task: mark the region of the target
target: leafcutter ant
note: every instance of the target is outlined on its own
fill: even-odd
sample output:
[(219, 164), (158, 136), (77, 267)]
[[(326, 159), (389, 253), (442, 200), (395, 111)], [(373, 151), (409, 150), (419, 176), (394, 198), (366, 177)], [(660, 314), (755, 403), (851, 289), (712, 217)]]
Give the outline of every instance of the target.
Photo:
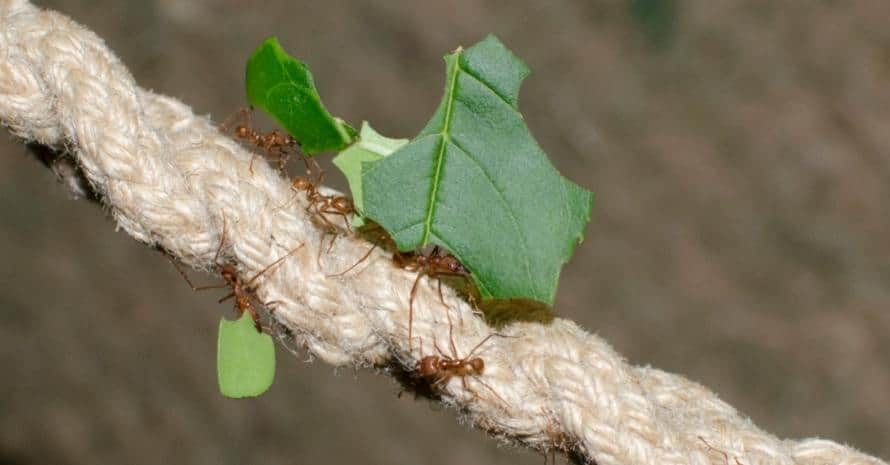
[(306, 209), (316, 214), (332, 231), (338, 228), (325, 217), (326, 214), (330, 214), (337, 215), (342, 217), (347, 230), (351, 230), (349, 219), (349, 215), (355, 211), (352, 201), (348, 197), (336, 195), (326, 195), (319, 192), (318, 187), (323, 178), (323, 173), (320, 173), (316, 182), (300, 177), (295, 178), (292, 182), (292, 188), (297, 191), (304, 191), (309, 204)]
[(265, 306), (272, 303), (261, 302), (256, 295), (257, 287), (255, 283), (257, 279), (277, 266), (299, 249), (303, 247), (302, 243), (265, 267), (247, 281), (241, 278), (235, 266), (231, 264), (218, 264), (217, 261), (225, 240), (225, 225), (220, 243), (213, 260), (224, 282), (223, 284), (202, 286), (195, 286), (191, 281), (188, 276), (174, 260), (173, 263), (177, 270), (193, 291), (197, 291), (229, 287), (231, 292), (218, 300), (218, 304), (234, 297), (234, 308), (239, 318), (245, 312), (249, 313), (254, 321), (257, 331), (262, 332), (263, 328), (260, 315), (254, 303), (255, 302)]
[(487, 383), (477, 378), (484, 373), (485, 363), (481, 357), (475, 355), (477, 350), (490, 339), (495, 336), (503, 336), (494, 332), (484, 338), (464, 357), (459, 356), (453, 337), (453, 327), (449, 314), (449, 339), (451, 351), (451, 355), (446, 355), (438, 346), (434, 339), (434, 346), (439, 355), (429, 355), (423, 356), (422, 339), (421, 343), (421, 357), (415, 366), (415, 370), (419, 376), (427, 380), (434, 391), (446, 385), (453, 377), (459, 377), (464, 389), (475, 394), (468, 386), (467, 378), (472, 376), (503, 402), (507, 402), (499, 395)]
[(323, 178), (323, 172), (320, 171), (316, 181), (312, 181), (306, 178), (298, 177), (292, 181), (292, 190), (305, 192), (308, 203), (305, 210), (312, 212), (323, 224), (326, 228), (319, 247), (316, 261), (320, 268), (320, 264), (325, 236), (332, 235), (328, 250), (332, 248), (337, 237), (338, 228), (325, 216), (329, 214), (341, 216), (348, 231), (352, 231), (349, 219), (349, 215), (355, 212), (352, 201), (348, 197), (337, 195), (326, 195), (319, 192), (318, 187)]
[(432, 278), (439, 278), (438, 289), (440, 300), (446, 306), (442, 292), (442, 284), (441, 277), (450, 276), (469, 277), (469, 272), (459, 261), (456, 257), (444, 251), (438, 246), (434, 246), (428, 254), (418, 253), (396, 253), (393, 258), (394, 263), (401, 268), (418, 273), (410, 291), (409, 304), (409, 317), (408, 332), (409, 346), (413, 335), (413, 303), (416, 295), (417, 287), (422, 276), (426, 275)]
[[(410, 253), (394, 252), (393, 261), (395, 265), (401, 268), (418, 273), (412, 286), (409, 299), (409, 319), (408, 332), (409, 346), (413, 341), (413, 306), (419, 282), (422, 276), (426, 275), (432, 278), (439, 278), (438, 285), (438, 292), (441, 302), (446, 305), (442, 291), (442, 284), (441, 277), (452, 276), (469, 278), (469, 271), (461, 264), (457, 258), (446, 252), (438, 246), (434, 246), (429, 253)], [(380, 229), (378, 241), (355, 263), (345, 270), (336, 274), (331, 275), (327, 277), (337, 277), (345, 274), (352, 270), (369, 257), (373, 250), (382, 244), (392, 249), (396, 248), (394, 240), (384, 231), (376, 225), (372, 229)]]
[[(221, 131), (228, 132), (229, 125), (238, 120), (232, 132), (235, 137), (251, 144), (266, 152), (267, 156), (275, 160), (279, 172), (283, 172), (284, 168), (292, 153), (299, 149), (299, 142), (291, 136), (278, 130), (262, 133), (254, 129), (251, 115), (254, 108), (250, 107), (241, 109), (226, 119), (219, 127)], [(310, 171), (309, 160), (306, 156), (302, 157), (308, 172)], [(253, 165), (256, 155), (250, 161), (250, 169), (253, 173)], [(313, 165), (317, 166), (313, 159)]]

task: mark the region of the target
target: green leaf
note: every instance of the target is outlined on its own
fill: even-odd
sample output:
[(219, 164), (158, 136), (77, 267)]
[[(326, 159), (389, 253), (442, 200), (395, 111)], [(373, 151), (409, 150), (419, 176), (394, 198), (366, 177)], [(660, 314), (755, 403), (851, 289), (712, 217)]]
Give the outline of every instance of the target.
[(311, 73), (306, 65), (285, 52), (275, 37), (269, 37), (261, 44), (247, 62), (246, 77), (246, 89), (248, 100), (252, 105), (265, 111), (271, 116), (300, 143), (303, 152), (309, 156), (326, 151), (337, 151), (349, 145), (355, 137), (355, 130), (338, 118), (333, 117), (323, 105), (314, 83)]
[(353, 203), (358, 214), (354, 216), (353, 226), (359, 227), (365, 223), (362, 216), (363, 208), (362, 183), (362, 164), (378, 161), (389, 155), (409, 142), (408, 139), (394, 139), (385, 137), (376, 132), (367, 122), (363, 122), (358, 141), (336, 156), (333, 160), (334, 165), (345, 175), (352, 193)]
[(275, 354), (273, 341), (269, 335), (257, 331), (250, 313), (246, 311), (237, 321), (230, 321), (222, 317), (219, 327), (217, 367), (219, 387), (222, 394), (227, 397), (234, 398), (254, 397), (266, 392), (274, 380), (275, 366)]
[(365, 215), (385, 228), (403, 252), (431, 243), (443, 246), (456, 256), (470, 271), (483, 299), (527, 298), (553, 304), (560, 270), (582, 238), (593, 204), (593, 194), (563, 178), (552, 165), (529, 131), (517, 107), (519, 87), (530, 70), (493, 35), (466, 50), (459, 49), (446, 57), (446, 82), (444, 99), (430, 121), (417, 138), (390, 156), (370, 166), (364, 165), (363, 186)]

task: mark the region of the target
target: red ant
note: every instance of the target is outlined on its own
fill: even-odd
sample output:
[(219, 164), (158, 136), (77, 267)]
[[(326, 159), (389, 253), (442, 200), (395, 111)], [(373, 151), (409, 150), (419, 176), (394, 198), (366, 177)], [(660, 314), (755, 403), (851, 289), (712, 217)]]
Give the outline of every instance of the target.
[[(401, 268), (411, 271), (416, 271), (418, 274), (411, 288), (409, 300), (409, 317), (408, 332), (409, 346), (413, 335), (413, 303), (416, 295), (417, 287), (422, 276), (426, 275), (432, 278), (443, 276), (452, 276), (469, 277), (469, 271), (461, 264), (457, 258), (448, 253), (444, 253), (439, 246), (434, 246), (428, 254), (418, 253), (396, 253), (393, 257), (394, 263)], [(440, 277), (438, 284), (438, 291), (441, 302), (446, 305), (442, 292), (442, 282)]]
[[(241, 109), (224, 121), (219, 127), (221, 131), (227, 132), (229, 124), (234, 120), (241, 121), (233, 129), (232, 134), (237, 138), (245, 141), (265, 151), (268, 156), (274, 158), (278, 166), (278, 171), (283, 172), (285, 166), (291, 155), (291, 151), (299, 148), (299, 142), (291, 136), (276, 130), (266, 133), (260, 133), (253, 128), (251, 115), (254, 107)], [(310, 171), (308, 157), (302, 157), (307, 168), (307, 172)], [(253, 165), (256, 155), (250, 161), (250, 169), (253, 173)], [(317, 168), (317, 163), (313, 162)]]
[[(417, 288), (421, 277), (425, 275), (430, 277), (451, 276), (468, 277), (470, 273), (459, 261), (456, 257), (442, 250), (439, 246), (434, 246), (428, 254), (418, 253), (406, 253), (396, 252), (393, 256), (393, 261), (396, 266), (409, 271), (416, 271), (418, 274), (411, 288), (409, 300), (409, 319), (408, 332), (409, 346), (413, 341), (413, 303), (416, 296)], [(395, 244), (390, 236), (384, 232), (380, 232), (380, 242), (376, 242), (358, 261), (342, 272), (327, 277), (337, 277), (346, 274), (368, 258), (373, 251), (382, 243), (395, 249)], [(442, 282), (439, 278), (438, 285), (438, 292), (441, 302), (446, 305), (442, 291)]]
[(317, 186), (323, 181), (323, 172), (320, 172), (317, 181), (313, 182), (308, 179), (299, 177), (292, 180), (292, 188), (297, 191), (304, 191), (308, 200), (307, 211), (312, 211), (332, 230), (338, 229), (324, 216), (327, 214), (337, 215), (342, 217), (346, 226), (347, 230), (351, 230), (349, 219), (349, 215), (355, 212), (354, 206), (352, 202), (348, 197), (336, 195), (327, 195), (320, 193)]
[(329, 235), (333, 236), (327, 249), (330, 251), (336, 241), (338, 228), (324, 215), (331, 214), (341, 216), (348, 231), (352, 230), (348, 216), (355, 211), (353, 203), (348, 197), (337, 195), (327, 195), (320, 193), (317, 186), (323, 180), (324, 171), (319, 171), (318, 179), (314, 182), (306, 178), (298, 177), (292, 181), (292, 189), (305, 192), (308, 203), (306, 210), (314, 213), (324, 224), (326, 228), (320, 244), (316, 260), (320, 269), (321, 254), (325, 237)]
[[(477, 377), (483, 374), (485, 367), (484, 359), (474, 355), (479, 348), (494, 336), (507, 337), (493, 332), (484, 338), (464, 357), (460, 357), (457, 351), (453, 336), (453, 327), (449, 314), (449, 337), (452, 356), (445, 355), (434, 341), (434, 346), (440, 355), (432, 355), (422, 356), (415, 366), (415, 371), (423, 378), (430, 382), (433, 390), (440, 388), (445, 385), (454, 377), (460, 377), (463, 388), (469, 392), (474, 392), (468, 388), (467, 380), (469, 376)], [(506, 404), (506, 401), (481, 379), (476, 380)], [(421, 354), (423, 353), (421, 339)]]
[[(189, 285), (193, 291), (197, 291), (227, 287), (231, 287), (231, 292), (218, 300), (218, 304), (234, 297), (234, 307), (239, 318), (245, 311), (249, 313), (254, 321), (257, 331), (262, 332), (261, 318), (257, 309), (252, 302), (256, 301), (265, 306), (271, 304), (260, 302), (256, 295), (257, 288), (254, 284), (257, 279), (281, 263), (304, 245), (302, 243), (264, 268), (251, 278), (245, 281), (239, 275), (235, 266), (230, 264), (216, 265), (225, 283), (219, 285), (195, 286), (177, 263), (173, 261), (174, 266)], [(219, 246), (212, 262), (217, 263), (225, 238), (225, 223)]]

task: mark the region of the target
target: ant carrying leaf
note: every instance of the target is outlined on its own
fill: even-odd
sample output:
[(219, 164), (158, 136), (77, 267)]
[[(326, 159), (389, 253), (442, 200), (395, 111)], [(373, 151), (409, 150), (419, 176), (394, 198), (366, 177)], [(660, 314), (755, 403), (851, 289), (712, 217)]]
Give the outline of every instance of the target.
[[(193, 290), (197, 291), (230, 287), (231, 292), (218, 300), (219, 304), (234, 297), (234, 307), (239, 317), (245, 313), (249, 313), (258, 332), (262, 332), (261, 316), (253, 302), (259, 302), (263, 305), (268, 304), (260, 302), (256, 295), (256, 280), (280, 264), (295, 252), (304, 246), (302, 243), (265, 267), (248, 280), (243, 280), (238, 273), (236, 267), (230, 264), (216, 265), (224, 283), (216, 285), (196, 286), (192, 283), (188, 276), (175, 261), (173, 263), (177, 270)], [(225, 239), (226, 230), (224, 226), (219, 246), (213, 260), (216, 264)]]

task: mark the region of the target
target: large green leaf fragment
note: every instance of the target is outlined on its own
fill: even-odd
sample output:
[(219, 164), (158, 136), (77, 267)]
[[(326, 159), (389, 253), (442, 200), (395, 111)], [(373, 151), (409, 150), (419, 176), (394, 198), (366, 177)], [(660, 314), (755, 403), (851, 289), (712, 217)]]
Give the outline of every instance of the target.
[(468, 49), (459, 49), (445, 57), (447, 74), (444, 98), (429, 123), (413, 141), (383, 160), (366, 167), (363, 176), (364, 211), (366, 216), (383, 226), (392, 236), (400, 250), (407, 251), (429, 244), (438, 244), (449, 250), (471, 271), (473, 280), (484, 299), (528, 298), (548, 304), (553, 304), (560, 270), (582, 238), (593, 204), (593, 194), (562, 177), (552, 165), (529, 131), (517, 107), (519, 87), (530, 70), (493, 35)]
[(221, 319), (219, 327), (217, 363), (217, 372), (220, 391), (225, 397), (236, 398), (253, 397), (258, 396), (268, 390), (274, 380), (275, 366), (275, 354), (273, 341), (269, 335), (258, 332), (249, 312), (245, 312), (237, 321)]
[(314, 83), (311, 73), (306, 65), (285, 52), (275, 37), (269, 37), (261, 44), (247, 62), (246, 77), (246, 89), (248, 100), (252, 105), (263, 110), (273, 117), (278, 123), (300, 143), (303, 152), (309, 156), (322, 152), (340, 150), (350, 144), (355, 136), (355, 130), (340, 119), (332, 116), (323, 105)]
[(358, 214), (354, 218), (353, 225), (360, 228), (364, 223), (363, 219), (362, 168), (363, 163), (369, 163), (378, 161), (389, 155), (408, 143), (408, 139), (398, 139), (388, 138), (377, 133), (367, 122), (363, 122), (360, 132), (358, 141), (353, 144), (339, 154), (333, 159), (333, 163), (345, 175), (352, 193), (353, 203)]

